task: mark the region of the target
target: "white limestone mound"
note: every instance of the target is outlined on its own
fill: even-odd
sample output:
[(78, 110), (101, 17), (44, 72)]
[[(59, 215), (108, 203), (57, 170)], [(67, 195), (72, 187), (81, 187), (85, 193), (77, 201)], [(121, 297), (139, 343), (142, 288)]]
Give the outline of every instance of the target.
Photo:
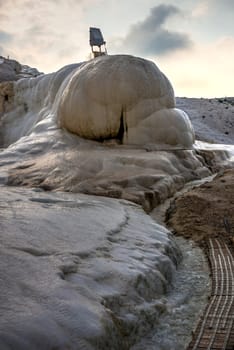
[(194, 133), (190, 122), (186, 114), (180, 110), (175, 108), (174, 92), (170, 82), (154, 63), (141, 58), (125, 55), (101, 56), (87, 63), (73, 73), (64, 90), (58, 106), (58, 118), (62, 127), (82, 137), (94, 140), (99, 140), (116, 138), (125, 144), (135, 144), (140, 145), (148, 143), (192, 148), (194, 140)]
[[(141, 204), (147, 212), (182, 188), (187, 181), (211, 175), (204, 158), (194, 149), (181, 150), (176, 148), (190, 148), (193, 143), (193, 131), (186, 114), (174, 108), (174, 94), (169, 82), (153, 63), (129, 56), (107, 56), (82, 64), (69, 65), (54, 73), (0, 85), (0, 146), (4, 147), (0, 153), (0, 215), (1, 221), (0, 280), (4, 280), (0, 297), (0, 349), (128, 349), (154, 326), (163, 312), (167, 313), (170, 307), (164, 300), (175, 273), (175, 266), (180, 254), (168, 231), (156, 223), (137, 206), (122, 199)], [(99, 143), (89, 139), (102, 140), (115, 137), (126, 145)], [(34, 189), (13, 188), (5, 185), (21, 185), (58, 191), (49, 193)], [(97, 197), (59, 191), (77, 192), (103, 196)], [(104, 196), (122, 198), (116, 200)], [(149, 142), (156, 148), (148, 147)], [(134, 143), (142, 147), (128, 145)], [(78, 129), (71, 129), (74, 124)], [(165, 149), (159, 148), (165, 144)]]
[(83, 138), (99, 141), (114, 139), (124, 144), (145, 145), (153, 144), (162, 149), (179, 148), (191, 148), (194, 141), (194, 132), (188, 117), (185, 112), (175, 108), (174, 91), (169, 81), (153, 62), (127, 55), (116, 55), (112, 56), (103, 56), (85, 63), (69, 65), (54, 73), (26, 79), (21, 79), (16, 82), (11, 82), (11, 94), (6, 93), (5, 82), (0, 85), (1, 138), (0, 142), (2, 147), (6, 147), (23, 137), (39, 131), (46, 131), (48, 127), (63, 128)]
[[(58, 129), (57, 120), (57, 105), (67, 80), (72, 71), (78, 68), (82, 63), (65, 66), (57, 72), (19, 80), (14, 82), (5, 82), (0, 84), (0, 145), (4, 148), (14, 143), (25, 136), (46, 132), (50, 129)], [(10, 92), (6, 88), (10, 83)]]
[[(172, 87), (167, 79), (152, 62), (130, 56), (105, 56), (88, 62), (69, 65), (62, 68), (58, 72), (13, 82), (5, 82), (0, 85), (0, 146), (3, 150), (0, 154), (0, 183), (15, 185), (40, 186), (45, 189), (50, 189), (85, 193), (126, 199), (142, 205), (148, 211), (183, 187), (185, 182), (206, 176), (210, 174), (205, 162), (197, 154), (195, 150), (181, 150), (177, 143), (192, 144), (193, 132), (187, 117), (182, 111), (174, 108), (174, 97)], [(145, 145), (121, 145), (101, 143), (73, 134), (60, 127), (65, 110), (70, 121), (70, 113), (74, 113), (74, 124), (77, 120), (75, 111), (80, 115), (81, 126), (86, 125), (86, 131), (93, 131), (92, 138), (98, 137), (96, 131), (107, 138), (114, 137), (114, 130), (117, 130), (117, 137), (126, 143), (139, 143), (144, 141)], [(121, 111), (121, 102), (126, 107), (122, 116), (118, 117), (117, 111)], [(105, 96), (116, 103), (105, 105)], [(104, 119), (100, 111), (103, 107), (107, 111)], [(85, 117), (80, 113), (83, 109), (86, 113)], [(110, 90), (112, 84), (115, 90)], [(225, 155), (224, 161), (229, 157)]]

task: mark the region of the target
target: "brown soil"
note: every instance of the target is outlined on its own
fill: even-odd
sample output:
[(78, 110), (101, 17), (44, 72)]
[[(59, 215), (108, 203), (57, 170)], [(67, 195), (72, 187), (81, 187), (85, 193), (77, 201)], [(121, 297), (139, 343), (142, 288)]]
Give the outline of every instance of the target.
[(193, 189), (176, 199), (168, 211), (168, 225), (174, 230), (176, 234), (182, 235), (187, 238), (191, 238), (202, 245), (206, 238), (213, 236), (214, 237), (222, 237), (230, 242), (230, 238), (234, 243), (234, 169), (230, 169), (221, 174), (217, 175), (212, 182), (206, 183), (197, 188)]

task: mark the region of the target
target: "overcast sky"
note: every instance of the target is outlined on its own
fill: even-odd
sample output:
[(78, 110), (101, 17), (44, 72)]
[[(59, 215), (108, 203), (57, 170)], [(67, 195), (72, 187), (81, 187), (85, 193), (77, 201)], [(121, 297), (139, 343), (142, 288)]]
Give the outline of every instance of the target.
[(108, 54), (123, 53), (137, 55), (154, 61), (170, 80), (177, 96), (200, 97), (234, 96), (234, 0), (179, 0), (175, 1), (149, 0), (0, 0), (0, 55), (7, 56), (17, 59), (21, 63), (35, 67), (44, 72), (52, 72), (67, 64), (87, 60), (90, 52), (89, 43), (89, 26), (100, 27), (107, 44)]

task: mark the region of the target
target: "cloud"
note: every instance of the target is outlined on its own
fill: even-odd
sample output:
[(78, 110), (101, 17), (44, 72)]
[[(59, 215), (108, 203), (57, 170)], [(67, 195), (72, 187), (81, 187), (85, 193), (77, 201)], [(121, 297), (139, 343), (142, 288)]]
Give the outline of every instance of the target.
[(217, 0), (209, 0), (211, 4), (212, 4), (212, 3), (220, 6), (229, 8), (230, 10), (234, 8), (234, 4), (233, 0), (221, 0), (223, 1)]
[(166, 5), (162, 4), (151, 9), (149, 16), (142, 21), (137, 23), (132, 26), (126, 37), (119, 41), (120, 49), (128, 50), (129, 51), (146, 55), (163, 55), (179, 49), (183, 49), (188, 48), (192, 45), (192, 41), (186, 33), (182, 33), (175, 31), (171, 31), (165, 28), (166, 21), (173, 16), (182, 14), (178, 7), (171, 5)]
[(0, 43), (5, 43), (11, 41), (13, 38), (14, 37), (10, 34), (6, 32), (0, 30)]
[[(38, 67), (39, 70), (46, 71), (55, 70), (68, 63), (81, 60), (89, 49), (88, 40), (88, 30), (84, 20), (85, 11), (93, 4), (102, 0), (39, 0), (36, 2), (29, 0), (0, 0), (0, 15), (2, 27), (6, 32), (0, 31), (0, 44), (2, 47), (2, 52), (5, 56), (9, 55), (24, 64)], [(6, 34), (11, 32), (12, 36)]]
[(192, 11), (192, 17), (197, 18), (203, 17), (204, 16), (208, 14), (209, 10), (209, 5), (210, 7), (209, 0), (205, 1), (204, 0), (199, 2), (198, 2)]
[(192, 12), (192, 16), (194, 17), (198, 17), (203, 16), (210, 13), (211, 12), (220, 13), (221, 10), (227, 11), (225, 10), (232, 11), (234, 8), (234, 4), (233, 0), (221, 0), (223, 1), (217, 0), (199, 0), (195, 6)]
[(173, 85), (177, 96), (206, 97), (233, 96), (233, 85), (234, 67), (233, 63), (234, 59), (234, 37), (226, 36), (208, 44), (200, 43), (195, 44), (193, 48), (187, 52), (176, 52), (172, 55), (167, 57), (157, 59), (157, 63), (162, 70), (169, 78)]

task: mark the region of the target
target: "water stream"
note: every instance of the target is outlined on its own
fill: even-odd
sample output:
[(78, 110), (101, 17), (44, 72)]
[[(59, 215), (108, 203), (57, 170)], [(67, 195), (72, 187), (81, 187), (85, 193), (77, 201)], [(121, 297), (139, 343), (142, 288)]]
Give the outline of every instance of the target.
[[(130, 349), (133, 350), (140, 350), (144, 348), (146, 350), (182, 350), (186, 349), (191, 339), (192, 332), (204, 310), (211, 290), (211, 281), (209, 276), (210, 272), (208, 262), (202, 250), (191, 240), (184, 239), (184, 238), (175, 236), (174, 239), (179, 246), (182, 254), (182, 260), (176, 272), (170, 292), (165, 296), (166, 310), (153, 330), (143, 339)], [(185, 185), (184, 189), (176, 194), (173, 199), (169, 199), (152, 211), (151, 216), (159, 223), (165, 226), (165, 214), (171, 203), (174, 199), (190, 189), (198, 186), (213, 179), (215, 175), (213, 175), (203, 179), (191, 182)]]

